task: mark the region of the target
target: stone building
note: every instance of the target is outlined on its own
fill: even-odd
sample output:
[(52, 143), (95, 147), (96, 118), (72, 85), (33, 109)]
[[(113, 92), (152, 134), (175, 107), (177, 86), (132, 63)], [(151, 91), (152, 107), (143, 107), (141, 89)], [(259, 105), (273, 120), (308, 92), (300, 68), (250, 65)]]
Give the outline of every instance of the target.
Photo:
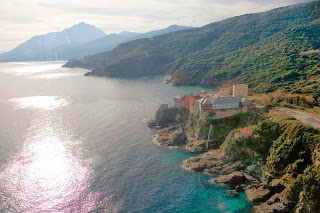
[(184, 95), (178, 95), (174, 97), (174, 107), (184, 107), (183, 98), (186, 96)]
[(190, 108), (190, 107), (195, 105), (196, 103), (196, 95), (195, 95), (191, 93), (187, 93), (189, 94), (182, 95), (178, 95), (174, 97), (174, 107), (181, 107)]
[(194, 113), (192, 114), (199, 115), (201, 120), (207, 118), (210, 113), (210, 112), (214, 112), (214, 118), (217, 119), (226, 117), (231, 116), (236, 114), (248, 112), (249, 107), (253, 104), (246, 98), (244, 97), (229, 97), (231, 96), (224, 97), (214, 95), (210, 96), (205, 96), (205, 97), (201, 99), (196, 101), (196, 109), (191, 111)]

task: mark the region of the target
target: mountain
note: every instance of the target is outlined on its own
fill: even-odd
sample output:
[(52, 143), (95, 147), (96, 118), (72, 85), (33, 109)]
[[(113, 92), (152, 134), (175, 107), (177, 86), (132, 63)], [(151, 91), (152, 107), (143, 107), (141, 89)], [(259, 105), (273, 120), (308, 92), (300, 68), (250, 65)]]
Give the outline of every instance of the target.
[(20, 45), (11, 51), (1, 54), (0, 55), (0, 61), (34, 61), (57, 60), (65, 59), (65, 51), (71, 48), (106, 36), (104, 32), (93, 26), (82, 22), (81, 23), (59, 32), (49, 33), (48, 34), (35, 36), (30, 39), (24, 43)]
[(144, 38), (149, 38), (151, 37), (160, 35), (173, 32), (187, 29), (191, 29), (193, 27), (183, 26), (176, 25), (172, 25), (168, 27), (163, 29), (157, 30), (152, 31), (140, 34), (133, 37), (129, 40), (134, 40)]
[(99, 53), (111, 50), (120, 44), (123, 43), (134, 40), (144, 38), (149, 38), (155, 36), (164, 34), (185, 29), (189, 29), (192, 27), (173, 25), (163, 29), (142, 33), (129, 32), (125, 31), (118, 34), (113, 33), (102, 38), (71, 48), (66, 52), (67, 59), (74, 58), (80, 58), (87, 55)]
[(0, 61), (38, 61), (61, 60), (67, 60), (76, 58), (80, 58), (87, 55), (94, 54), (111, 50), (122, 43), (143, 38), (148, 38), (154, 36), (185, 29), (189, 29), (190, 27), (174, 25), (167, 27), (169, 28), (142, 33), (129, 32), (125, 31), (118, 34), (114, 33), (107, 35), (102, 31), (95, 27), (82, 22), (61, 32), (50, 33), (33, 37), (26, 42), (20, 45), (11, 51), (0, 54)]
[(84, 56), (94, 54), (111, 50), (117, 46), (118, 45), (127, 41), (130, 41), (130, 38), (137, 36), (140, 33), (128, 32), (122, 32), (118, 34), (114, 33), (110, 34), (98, 39), (67, 49), (65, 53), (65, 59), (78, 58), (80, 58)]
[[(141, 39), (122, 44), (111, 51), (85, 57), (80, 60), (69, 61), (66, 66), (72, 67), (77, 66), (91, 69), (93, 70), (85, 75), (102, 76), (132, 76), (162, 74), (173, 74), (170, 82), (175, 85), (199, 85), (218, 86), (223, 83), (230, 82), (248, 83), (252, 86), (265, 85), (259, 88), (261, 92), (273, 90), (280, 86), (286, 87), (285, 81), (289, 79), (295, 82), (300, 80), (300, 76), (305, 78), (315, 75), (319, 69), (318, 64), (313, 61), (319, 56), (309, 55), (301, 55), (301, 51), (307, 52), (312, 50), (316, 54), (319, 48), (317, 41), (318, 29), (316, 2), (312, 2), (284, 7), (261, 13), (243, 15), (210, 24), (200, 28), (189, 29), (153, 37), (152, 39)], [(306, 74), (295, 75), (297, 67)], [(280, 83), (275, 87), (271, 85), (276, 81)], [(303, 30), (308, 30), (308, 34), (303, 34)], [(293, 65), (295, 59), (298, 65)], [(277, 54), (275, 58), (272, 58), (273, 54)], [(281, 63), (275, 59), (280, 59)]]

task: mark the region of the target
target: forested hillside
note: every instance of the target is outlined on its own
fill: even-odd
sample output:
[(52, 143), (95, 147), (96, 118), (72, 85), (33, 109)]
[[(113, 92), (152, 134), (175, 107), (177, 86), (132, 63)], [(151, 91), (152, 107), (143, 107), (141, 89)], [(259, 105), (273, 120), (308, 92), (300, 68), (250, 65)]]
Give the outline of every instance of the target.
[[(286, 91), (299, 92), (314, 92), (318, 84), (316, 76), (319, 71), (319, 24), (317, 20), (316, 1), (311, 3), (301, 4), (275, 9), (267, 12), (240, 16), (213, 23), (200, 28), (185, 30), (154, 37), (150, 39), (142, 39), (122, 44), (111, 51), (86, 57), (78, 61), (71, 61), (65, 65), (73, 68), (77, 66), (92, 69), (87, 75), (102, 76), (130, 76), (160, 74), (172, 74), (171, 83), (175, 85), (209, 85), (216, 86), (229, 81), (245, 83), (255, 87), (257, 92), (267, 92), (283, 87)], [(303, 88), (299, 85), (306, 82), (310, 85)]]
[(320, 61), (320, 22), (316, 21), (313, 23), (299, 27), (291, 28), (280, 32), (251, 46), (241, 49), (230, 54), (221, 55), (220, 57), (208, 62), (207, 72), (202, 64), (206, 62), (200, 60), (193, 64), (189, 63), (185, 64), (174, 76), (174, 82), (183, 84), (182, 75), (186, 79), (188, 75), (193, 84), (201, 83), (209, 85), (217, 85), (222, 81), (228, 80), (246, 83), (255, 88), (256, 92), (270, 92), (280, 88), (285, 92), (302, 93), (312, 93), (317, 92), (319, 87)]

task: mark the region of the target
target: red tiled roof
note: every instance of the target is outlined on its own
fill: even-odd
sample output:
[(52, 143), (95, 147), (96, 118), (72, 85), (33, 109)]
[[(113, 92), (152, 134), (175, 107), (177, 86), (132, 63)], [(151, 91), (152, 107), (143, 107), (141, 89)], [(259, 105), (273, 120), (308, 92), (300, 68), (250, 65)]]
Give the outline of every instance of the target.
[(244, 128), (246, 129), (242, 129), (241, 132), (246, 133), (253, 133), (253, 130), (248, 128)]
[(185, 106), (185, 107), (189, 108), (191, 104), (192, 105), (195, 105), (196, 99), (195, 97), (185, 97), (183, 100), (183, 102)]

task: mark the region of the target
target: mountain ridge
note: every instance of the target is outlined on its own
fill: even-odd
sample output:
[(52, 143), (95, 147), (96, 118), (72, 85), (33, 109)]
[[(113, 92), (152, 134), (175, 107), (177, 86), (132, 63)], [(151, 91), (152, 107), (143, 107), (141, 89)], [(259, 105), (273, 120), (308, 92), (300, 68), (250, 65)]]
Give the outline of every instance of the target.
[(118, 45), (125, 42), (137, 39), (150, 37), (174, 31), (190, 28), (191, 27), (183, 26), (173, 25), (163, 29), (151, 31), (144, 33), (139, 33), (126, 31), (118, 33), (112, 33), (108, 35), (99, 29), (92, 25), (81, 22), (78, 24), (70, 27), (61, 31), (48, 33), (46, 34), (34, 36), (10, 51), (0, 54), (0, 62), (13, 61), (41, 61), (68, 60), (74, 58), (79, 58), (88, 55), (111, 50)]
[(6, 61), (37, 60), (41, 61), (46, 60), (58, 60), (63, 59), (63, 48), (74, 46), (94, 40), (102, 37), (106, 35), (104, 32), (92, 25), (86, 24), (83, 21), (78, 24), (68, 28), (61, 31), (49, 33), (42, 35), (38, 35), (33, 37), (29, 39), (12, 50), (8, 52), (0, 54), (0, 61)]
[[(111, 51), (85, 57), (80, 60), (71, 61), (64, 66), (72, 67), (79, 66), (93, 70), (85, 75), (100, 76), (132, 76), (162, 74), (172, 74), (171, 83), (175, 85), (196, 85), (219, 86), (224, 82), (229, 82), (248, 83), (256, 87), (262, 79), (258, 80), (252, 83), (242, 77), (242, 73), (247, 73), (252, 65), (250, 58), (246, 60), (248, 64), (241, 64), (240, 60), (237, 65), (243, 69), (227, 72), (228, 64), (232, 64), (232, 60), (224, 60), (231, 57), (235, 60), (240, 56), (243, 49), (251, 47), (255, 47), (258, 50), (251, 50), (258, 54), (260, 46), (256, 46), (259, 42), (266, 41), (273, 36), (284, 31), (298, 27), (307, 26), (318, 19), (316, 12), (316, 2), (307, 3), (292, 5), (271, 10), (267, 12), (243, 15), (212, 23), (199, 28), (190, 29), (153, 37), (152, 39), (142, 39), (122, 44)], [(267, 66), (271, 66), (275, 67), (276, 61), (272, 61), (272, 66), (265, 61), (255, 73), (263, 72), (267, 73)], [(285, 43), (289, 46), (294, 45), (301, 46), (298, 39), (292, 39), (296, 44)], [(312, 46), (311, 43), (306, 51), (316, 48), (317, 50), (317, 45)], [(269, 92), (273, 90), (260, 88), (259, 92)], [(258, 69), (258, 65), (263, 62), (256, 60), (254, 66)], [(278, 69), (273, 75), (280, 75), (282, 70)], [(287, 67), (289, 72), (297, 68), (291, 67)], [(313, 30), (317, 33), (317, 27)], [(294, 82), (299, 80), (297, 77)], [(272, 42), (278, 42), (273, 39)], [(320, 69), (315, 66), (314, 69)], [(276, 84), (282, 87), (284, 85)]]

